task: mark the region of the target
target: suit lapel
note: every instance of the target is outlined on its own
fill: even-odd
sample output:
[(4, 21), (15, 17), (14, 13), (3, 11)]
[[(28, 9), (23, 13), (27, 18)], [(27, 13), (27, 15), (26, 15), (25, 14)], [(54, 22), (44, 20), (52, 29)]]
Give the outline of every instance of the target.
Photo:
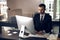
[[(36, 15), (38, 16), (38, 20), (40, 21), (40, 14)], [(47, 16), (46, 17), (46, 13), (43, 20), (44, 21), (45, 21)]]
[(38, 16), (40, 22), (40, 13)]
[(43, 20), (43, 22), (46, 18), (46, 13)]

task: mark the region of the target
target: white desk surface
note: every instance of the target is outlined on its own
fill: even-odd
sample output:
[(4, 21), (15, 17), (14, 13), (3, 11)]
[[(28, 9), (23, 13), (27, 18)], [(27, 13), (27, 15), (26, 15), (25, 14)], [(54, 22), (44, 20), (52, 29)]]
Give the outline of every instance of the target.
[(49, 34), (41, 35), (35, 34), (37, 35), (30, 34), (27, 36), (25, 35), (21, 38), (25, 38), (34, 37), (46, 38), (50, 40), (57, 40), (58, 34)]

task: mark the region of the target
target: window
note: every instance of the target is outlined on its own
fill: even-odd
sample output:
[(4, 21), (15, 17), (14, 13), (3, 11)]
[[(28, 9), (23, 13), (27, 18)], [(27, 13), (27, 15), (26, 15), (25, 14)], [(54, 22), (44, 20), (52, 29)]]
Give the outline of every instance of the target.
[(44, 2), (46, 6), (46, 13), (49, 13), (52, 17), (53, 20), (53, 6), (54, 0), (44, 0)]
[(56, 15), (56, 19), (59, 19), (60, 14), (59, 9), (60, 11), (60, 6), (59, 8), (60, 4), (60, 0), (57, 0), (57, 8)]
[(60, 4), (60, 0), (44, 0), (44, 2), (46, 6), (46, 12), (50, 14), (52, 16), (52, 20), (59, 20), (59, 19), (60, 13), (59, 15), (60, 11), (59, 13), (60, 7), (59, 8)]
[(8, 9), (7, 4), (7, 0), (0, 0), (0, 13), (4, 15), (4, 19), (2, 20), (6, 20), (7, 18), (7, 7)]

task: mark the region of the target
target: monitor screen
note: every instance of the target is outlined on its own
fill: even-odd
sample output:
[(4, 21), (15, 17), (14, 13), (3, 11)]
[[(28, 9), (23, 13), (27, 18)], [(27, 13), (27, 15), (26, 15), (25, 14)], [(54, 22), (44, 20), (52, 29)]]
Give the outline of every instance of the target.
[(35, 30), (34, 29), (33, 18), (22, 16), (16, 15), (16, 18), (18, 27), (19, 31), (21, 29), (21, 25), (27, 26), (26, 27), (32, 34)]

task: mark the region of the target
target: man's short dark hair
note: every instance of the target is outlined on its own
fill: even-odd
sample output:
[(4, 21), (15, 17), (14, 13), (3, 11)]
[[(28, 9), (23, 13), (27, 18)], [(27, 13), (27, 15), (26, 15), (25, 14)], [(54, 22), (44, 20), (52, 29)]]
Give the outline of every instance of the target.
[(44, 4), (39, 4), (39, 7), (44, 7), (44, 9), (46, 9), (46, 5)]

